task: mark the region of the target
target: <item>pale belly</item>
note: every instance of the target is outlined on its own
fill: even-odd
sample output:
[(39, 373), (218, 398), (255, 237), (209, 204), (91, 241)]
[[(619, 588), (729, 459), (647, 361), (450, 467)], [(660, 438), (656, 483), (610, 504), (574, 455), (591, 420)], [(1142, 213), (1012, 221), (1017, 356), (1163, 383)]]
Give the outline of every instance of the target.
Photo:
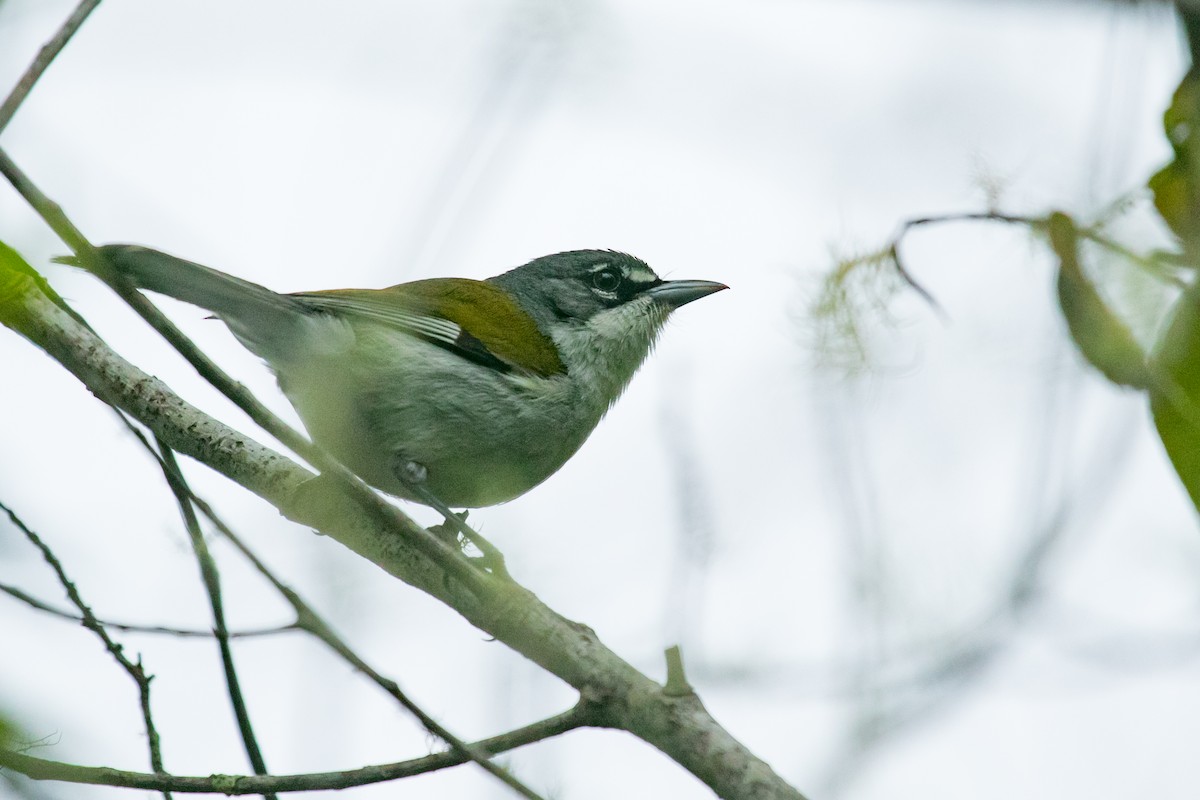
[(604, 413), (607, 403), (590, 401), (566, 375), (549, 378), (516, 378), (462, 361), (449, 352), (403, 334), (361, 337), (352, 351), (276, 371), (282, 388), (297, 410), (314, 440), (367, 482), (385, 492), (411, 500), (420, 500), (397, 476), (398, 468), (410, 460), (426, 468), (425, 486), (446, 505), (457, 508), (489, 506), (511, 500), (544, 481), (578, 450)]

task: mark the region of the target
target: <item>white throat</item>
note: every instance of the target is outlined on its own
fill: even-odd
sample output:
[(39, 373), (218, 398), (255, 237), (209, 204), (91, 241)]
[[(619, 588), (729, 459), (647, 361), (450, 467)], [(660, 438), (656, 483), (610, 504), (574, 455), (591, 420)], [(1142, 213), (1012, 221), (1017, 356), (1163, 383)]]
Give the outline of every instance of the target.
[(597, 406), (598, 414), (603, 414), (620, 396), (637, 370), (651, 352), (670, 310), (660, 306), (647, 298), (598, 313), (581, 326), (560, 326), (551, 334), (567, 367), (568, 375), (581, 393), (580, 401)]

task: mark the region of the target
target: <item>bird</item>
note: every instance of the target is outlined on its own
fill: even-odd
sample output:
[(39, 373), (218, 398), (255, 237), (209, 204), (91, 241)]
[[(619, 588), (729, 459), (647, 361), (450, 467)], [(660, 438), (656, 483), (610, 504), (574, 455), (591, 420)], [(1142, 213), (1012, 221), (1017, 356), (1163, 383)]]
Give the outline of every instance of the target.
[(488, 279), (430, 278), (379, 289), (338, 289), (287, 294), (175, 256), (139, 245), (111, 244), (97, 248), (107, 263), (135, 286), (209, 310), (246, 348), (266, 362), (315, 443), (372, 486), (394, 496), (440, 509), (488, 507), (515, 499), (545, 481), (579, 450), (649, 355), (672, 311), (729, 286), (704, 280), (662, 280), (642, 259), (614, 250), (578, 250), (546, 255)]

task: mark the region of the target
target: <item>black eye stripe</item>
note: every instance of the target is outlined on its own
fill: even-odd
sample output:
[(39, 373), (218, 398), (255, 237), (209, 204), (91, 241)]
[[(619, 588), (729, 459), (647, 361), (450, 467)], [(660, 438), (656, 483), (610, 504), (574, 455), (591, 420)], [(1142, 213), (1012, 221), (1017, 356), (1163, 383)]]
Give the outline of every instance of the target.
[(614, 307), (624, 304), (649, 289), (662, 283), (661, 279), (648, 270), (631, 269), (612, 264), (602, 264), (590, 270), (585, 280), (592, 292), (608, 307)]

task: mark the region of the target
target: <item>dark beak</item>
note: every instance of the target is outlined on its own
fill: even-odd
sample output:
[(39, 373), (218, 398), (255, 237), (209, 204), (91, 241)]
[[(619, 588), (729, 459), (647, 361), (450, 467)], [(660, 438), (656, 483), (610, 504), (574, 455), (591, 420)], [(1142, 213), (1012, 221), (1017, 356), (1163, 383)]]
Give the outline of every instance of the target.
[(730, 288), (724, 284), (716, 282), (697, 280), (677, 280), (662, 283), (647, 290), (646, 294), (657, 302), (670, 308), (675, 309), (709, 295)]

